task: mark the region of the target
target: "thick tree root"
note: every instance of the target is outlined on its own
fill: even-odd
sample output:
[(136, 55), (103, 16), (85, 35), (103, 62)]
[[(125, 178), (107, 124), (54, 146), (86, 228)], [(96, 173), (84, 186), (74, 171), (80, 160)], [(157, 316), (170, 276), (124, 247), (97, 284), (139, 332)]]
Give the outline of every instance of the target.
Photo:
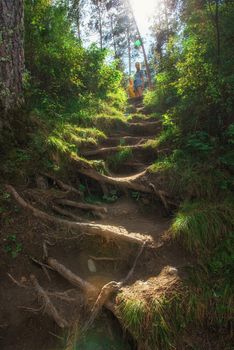
[(63, 215), (64, 216), (68, 217), (76, 221), (76, 222), (80, 222), (81, 220), (81, 218), (67, 210), (61, 208), (61, 207), (54, 205), (52, 205), (52, 209), (59, 214)]
[(93, 223), (81, 223), (67, 220), (55, 217), (48, 214), (34, 207), (26, 202), (17, 192), (12, 186), (6, 184), (6, 189), (24, 209), (28, 210), (36, 217), (70, 229), (74, 229), (79, 231), (81, 233), (91, 235), (89, 234), (97, 235), (101, 236), (108, 240), (112, 239), (116, 241), (125, 241), (131, 243), (141, 244), (146, 241), (153, 246), (152, 238), (148, 236), (142, 236), (138, 234), (130, 233), (124, 228), (114, 226), (97, 224)]
[(91, 178), (99, 182), (104, 183), (108, 183), (112, 185), (118, 186), (119, 188), (126, 189), (131, 189), (137, 191), (149, 193), (155, 193), (155, 192), (150, 185), (141, 183), (142, 182), (147, 183), (147, 181), (144, 177), (146, 176), (146, 170), (138, 174), (127, 177), (114, 177), (108, 176), (98, 173), (95, 169), (91, 168), (79, 167), (78, 172)]
[(30, 275), (30, 279), (35, 290), (37, 294), (39, 299), (42, 301), (42, 305), (44, 308), (44, 312), (48, 314), (56, 323), (60, 328), (64, 328), (69, 326), (68, 325), (67, 321), (62, 318), (59, 314), (57, 310), (52, 303), (48, 295), (40, 285), (34, 275)]
[(83, 193), (77, 189), (72, 186), (65, 183), (58, 179), (52, 175), (47, 173), (45, 173), (41, 174), (49, 178), (55, 182), (58, 186), (61, 189), (65, 191), (71, 192), (75, 193), (81, 197), (83, 197)]
[(86, 293), (88, 291), (93, 293), (94, 292), (95, 294), (96, 289), (93, 285), (87, 282), (75, 274), (63, 265), (59, 263), (56, 259), (49, 257), (48, 256), (47, 263), (48, 265), (60, 275), (70, 282), (70, 284), (79, 288), (84, 292)]
[(82, 153), (83, 156), (85, 157), (97, 155), (98, 156), (104, 156), (109, 155), (115, 152), (119, 152), (122, 150), (127, 150), (138, 151), (143, 150), (148, 148), (145, 148), (145, 144), (138, 144), (136, 145), (119, 146), (109, 147), (104, 147), (99, 149), (87, 151)]
[[(118, 136), (112, 136), (114, 137), (110, 137), (104, 140), (103, 140), (102, 144), (106, 146), (114, 147), (115, 146), (121, 146), (121, 142), (123, 143), (122, 145), (124, 146), (135, 145), (139, 145), (148, 141), (149, 139), (148, 137), (144, 136), (122, 136), (124, 137)], [(154, 140), (153, 138), (149, 140)]]
[(68, 206), (90, 211), (95, 215), (99, 217), (103, 218), (104, 216), (107, 212), (107, 208), (102, 206), (85, 203), (82, 203), (69, 200), (65, 199), (59, 199), (61, 200), (57, 200), (56, 202), (64, 206)]

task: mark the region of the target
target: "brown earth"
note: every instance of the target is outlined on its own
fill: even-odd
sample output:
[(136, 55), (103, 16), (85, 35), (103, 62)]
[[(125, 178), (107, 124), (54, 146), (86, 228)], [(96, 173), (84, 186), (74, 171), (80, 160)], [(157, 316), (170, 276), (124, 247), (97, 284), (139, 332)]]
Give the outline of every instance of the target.
[[(122, 280), (130, 270), (139, 249), (139, 245), (121, 240), (121, 236), (117, 239), (92, 235), (85, 231), (80, 236), (76, 231), (34, 216), (25, 209), (18, 210), (18, 205), (13, 201), (7, 200), (5, 211), (1, 218), (1, 250), (2, 254), (0, 268), (1, 281), (0, 290), (0, 350), (55, 350), (64, 349), (66, 332), (58, 327), (52, 319), (43, 310), (35, 292), (31, 289), (30, 274), (34, 274), (43, 288), (51, 293), (62, 293), (70, 291), (66, 294), (68, 301), (51, 294), (51, 299), (60, 314), (71, 326), (78, 318), (80, 323), (86, 318), (90, 305), (94, 302), (54, 271), (49, 271), (50, 280), (42, 269), (29, 258), (33, 257), (42, 262), (43, 248), (43, 241), (46, 239), (52, 242), (53, 246), (49, 247), (49, 255), (55, 258), (61, 263), (83, 279), (91, 283), (99, 290), (108, 282)], [(149, 237), (154, 244), (145, 247), (132, 276), (128, 281), (127, 289), (136, 293), (137, 284), (142, 288), (143, 283), (156, 279), (165, 268), (172, 267), (177, 269), (179, 278), (184, 277), (184, 268), (191, 259), (185, 255), (178, 245), (169, 241), (166, 234), (171, 221), (161, 199), (153, 193), (144, 193), (139, 191), (118, 189), (118, 185), (107, 184), (106, 191), (117, 189), (117, 200), (113, 203), (101, 203), (107, 208), (107, 213), (98, 219), (94, 213), (89, 214), (84, 210), (72, 207), (60, 206), (79, 218), (84, 222), (93, 222), (118, 228), (120, 233), (124, 228), (128, 235), (133, 233), (138, 237)], [(118, 146), (123, 137), (126, 145), (136, 145), (149, 139), (160, 130), (160, 122), (145, 119), (141, 120), (136, 116), (120, 134), (114, 134), (99, 147), (109, 147)], [(58, 193), (71, 200), (77, 200), (78, 195), (59, 191), (58, 184), (44, 177), (45, 189), (40, 188), (39, 197), (31, 197), (27, 194), (28, 189), (33, 189), (33, 182), (26, 186), (17, 188), (18, 193), (30, 204), (55, 217), (51, 204)], [(111, 176), (117, 179), (135, 175), (146, 169), (155, 156), (154, 151), (140, 152), (135, 151), (134, 156), (135, 166), (128, 166), (129, 160), (124, 161), (117, 171), (111, 170)], [(100, 316), (98, 325), (94, 323), (94, 330), (101, 334), (106, 327), (106, 317), (108, 317), (110, 330), (107, 342), (114, 340), (113, 332), (118, 331), (122, 338), (121, 329), (105, 313)], [(101, 190), (100, 181), (91, 180), (87, 177), (89, 187), (87, 192), (99, 194)], [(112, 344), (108, 349), (133, 349), (135, 345), (126, 338), (120, 348)], [(162, 288), (166, 288), (171, 279), (170, 275), (163, 278)], [(11, 257), (18, 244), (23, 245), (16, 257)], [(10, 279), (9, 274), (27, 288), (19, 287)], [(57, 192), (51, 197), (48, 193), (51, 188), (55, 188)], [(106, 160), (107, 153), (102, 155), (102, 159)], [(83, 345), (82, 349), (91, 349)], [(150, 294), (151, 287), (147, 287)], [(83, 174), (81, 180), (85, 179)], [(98, 345), (95, 350), (99, 349)]]

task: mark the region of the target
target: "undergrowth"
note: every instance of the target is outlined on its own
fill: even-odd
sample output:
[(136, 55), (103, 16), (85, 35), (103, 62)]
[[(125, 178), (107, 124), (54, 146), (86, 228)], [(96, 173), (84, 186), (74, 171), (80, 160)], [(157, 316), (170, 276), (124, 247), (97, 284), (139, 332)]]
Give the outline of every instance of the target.
[(131, 158), (133, 154), (131, 148), (126, 147), (122, 146), (119, 146), (119, 150), (113, 155), (108, 157), (107, 160), (107, 166), (114, 170), (116, 170), (122, 164), (127, 160)]

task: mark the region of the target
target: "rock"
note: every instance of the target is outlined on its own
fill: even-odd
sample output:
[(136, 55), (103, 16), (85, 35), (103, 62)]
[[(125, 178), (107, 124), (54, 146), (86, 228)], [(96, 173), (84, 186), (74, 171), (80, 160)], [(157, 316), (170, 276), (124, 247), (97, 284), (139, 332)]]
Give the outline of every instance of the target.
[(96, 266), (93, 260), (92, 259), (88, 259), (88, 261), (87, 262), (89, 271), (93, 273), (97, 272)]

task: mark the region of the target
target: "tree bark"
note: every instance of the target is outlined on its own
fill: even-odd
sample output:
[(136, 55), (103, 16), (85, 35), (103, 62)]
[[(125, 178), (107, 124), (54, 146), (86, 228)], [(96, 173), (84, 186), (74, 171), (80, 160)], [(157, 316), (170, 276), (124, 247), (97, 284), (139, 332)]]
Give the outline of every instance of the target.
[(5, 125), (9, 127), (10, 121), (5, 118), (7, 113), (13, 111), (19, 107), (23, 101), (23, 83), (24, 59), (23, 36), (24, 27), (23, 16), (24, 18), (23, 0), (0, 0), (0, 116), (0, 131)]

